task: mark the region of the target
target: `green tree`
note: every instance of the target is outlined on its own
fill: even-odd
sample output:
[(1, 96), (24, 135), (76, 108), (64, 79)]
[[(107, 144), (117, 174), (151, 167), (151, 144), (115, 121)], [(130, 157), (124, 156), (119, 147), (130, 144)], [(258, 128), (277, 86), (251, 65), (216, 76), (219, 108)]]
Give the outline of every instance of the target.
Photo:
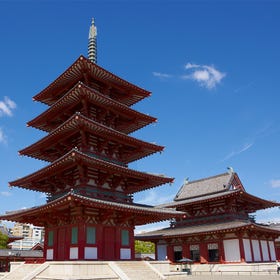
[(143, 241), (135, 240), (135, 253), (146, 253), (150, 254), (155, 253), (155, 244), (151, 242), (147, 242)]
[(7, 248), (8, 236), (4, 234), (0, 231), (0, 249), (4, 249)]

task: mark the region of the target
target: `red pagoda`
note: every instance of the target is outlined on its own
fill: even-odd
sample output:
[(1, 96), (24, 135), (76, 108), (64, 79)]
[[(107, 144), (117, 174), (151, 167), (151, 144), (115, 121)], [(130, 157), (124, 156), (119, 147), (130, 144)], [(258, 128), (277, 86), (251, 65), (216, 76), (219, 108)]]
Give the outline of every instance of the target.
[(280, 235), (280, 231), (272, 228), (266, 225), (255, 223), (253, 213), (258, 210), (278, 206), (280, 206), (280, 204), (257, 197), (247, 193), (236, 172), (229, 168), (229, 172), (222, 174), (190, 182), (186, 181), (180, 189), (175, 197), (173, 202), (161, 206), (177, 209), (185, 213), (183, 218), (176, 218), (171, 222), (170, 227), (155, 231), (137, 235), (136, 238), (140, 240), (151, 241), (156, 244), (156, 254), (158, 260), (164, 260), (167, 258), (174, 262), (178, 261), (183, 258), (188, 258), (199, 263), (220, 263), (243, 262), (262, 262), (275, 261), (279, 256), (276, 255), (275, 239)]
[(47, 132), (46, 136), (32, 145), (20, 151), (20, 154), (46, 161), (48, 165), (38, 171), (10, 183), (11, 186), (47, 193), (47, 204), (24, 210), (11, 212), (0, 217), (0, 219), (32, 224), (45, 227), (45, 233), (44, 256), (46, 260), (113, 260), (134, 259), (134, 226), (155, 222), (181, 216), (183, 214), (172, 209), (164, 209), (133, 203), (133, 193), (172, 182), (173, 178), (138, 171), (128, 168), (128, 164), (154, 153), (162, 151), (163, 147), (136, 139), (128, 134), (156, 121), (153, 117), (141, 113), (132, 109), (132, 105), (149, 96), (149, 92), (130, 83), (105, 70), (85, 57), (81, 56), (61, 75), (46, 88), (34, 97), (35, 101), (41, 102), (49, 106), (47, 110), (29, 122), (28, 125)]

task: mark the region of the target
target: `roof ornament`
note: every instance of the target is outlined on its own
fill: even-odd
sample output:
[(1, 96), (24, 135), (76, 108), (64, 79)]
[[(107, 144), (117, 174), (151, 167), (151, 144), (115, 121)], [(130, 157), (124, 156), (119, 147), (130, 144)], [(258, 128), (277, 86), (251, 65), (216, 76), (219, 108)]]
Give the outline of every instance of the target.
[(186, 177), (184, 180), (184, 185), (188, 184), (189, 182), (189, 177)]
[(92, 18), (91, 27), (90, 25), (88, 40), (88, 57), (93, 63), (97, 63), (97, 29), (95, 25), (94, 24), (94, 18)]
[(231, 167), (227, 167), (228, 172), (227, 170), (228, 174), (233, 174), (234, 173), (234, 169)]

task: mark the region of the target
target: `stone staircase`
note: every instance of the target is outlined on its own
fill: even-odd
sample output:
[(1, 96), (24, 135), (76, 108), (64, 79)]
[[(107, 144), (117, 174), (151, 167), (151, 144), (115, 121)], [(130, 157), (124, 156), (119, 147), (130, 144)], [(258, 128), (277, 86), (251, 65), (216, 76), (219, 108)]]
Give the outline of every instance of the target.
[(27, 276), (34, 273), (39, 268), (43, 265), (41, 264), (31, 264), (19, 263), (11, 272), (4, 275), (1, 279), (2, 280), (20, 280), (31, 279)]
[(167, 279), (161, 273), (152, 267), (149, 263), (150, 262), (142, 261), (123, 261), (115, 263), (126, 276), (127, 276), (127, 280), (136, 280), (134, 279), (141, 280), (154, 280)]

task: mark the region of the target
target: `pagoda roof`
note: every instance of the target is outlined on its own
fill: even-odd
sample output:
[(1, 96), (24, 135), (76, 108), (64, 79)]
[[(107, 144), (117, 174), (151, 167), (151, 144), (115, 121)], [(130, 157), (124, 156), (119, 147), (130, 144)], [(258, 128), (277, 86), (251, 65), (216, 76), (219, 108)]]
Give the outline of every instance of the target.
[(201, 236), (205, 235), (214, 234), (229, 233), (239, 231), (244, 231), (248, 230), (254, 232), (258, 232), (269, 233), (277, 235), (280, 235), (280, 231), (270, 228), (270, 227), (254, 223), (250, 221), (242, 220), (235, 220), (233, 221), (228, 221), (216, 223), (197, 225), (181, 227), (169, 227), (154, 231), (138, 234), (136, 235), (136, 239), (143, 240), (147, 240), (162, 239), (182, 237), (197, 236)]
[[(59, 143), (64, 141), (70, 137), (76, 137), (76, 135), (81, 130), (85, 131), (114, 143), (121, 144), (128, 149), (124, 149), (122, 159), (125, 163), (128, 163), (164, 149), (164, 147), (143, 141), (119, 132), (106, 126), (92, 120), (79, 113), (76, 113), (65, 122), (42, 139), (26, 148), (18, 152), (21, 154), (48, 161), (52, 161), (63, 155), (63, 149), (61, 152), (56, 148)], [(70, 145), (69, 149), (71, 149)]]
[[(73, 114), (72, 110), (75, 105), (81, 103), (81, 99), (86, 99), (91, 102), (102, 107), (106, 108), (127, 119), (131, 119), (132, 120), (121, 127), (117, 128), (125, 133), (130, 133), (139, 129), (151, 123), (156, 122), (156, 118), (150, 116), (139, 112), (130, 108), (127, 106), (102, 94), (96, 90), (91, 88), (87, 86), (81, 82), (78, 82), (64, 95), (54, 103), (53, 103), (51, 107), (35, 118), (27, 123), (27, 125), (49, 132), (57, 126), (61, 125), (61, 122), (55, 122), (55, 120), (60, 118), (67, 113), (71, 116)], [(51, 124), (53, 119), (53, 124)]]
[[(14, 221), (17, 222), (31, 223), (38, 226), (44, 226), (50, 219), (52, 220), (62, 214), (65, 215), (69, 215), (69, 208), (84, 206), (94, 210), (98, 210), (102, 213), (106, 211), (111, 212), (108, 217), (112, 216), (120, 218), (123, 216), (133, 219), (135, 225), (140, 225), (167, 220), (176, 217), (182, 217), (184, 213), (173, 209), (156, 208), (156, 207), (139, 204), (128, 204), (120, 203), (82, 196), (74, 193), (71, 190), (70, 192), (55, 200), (44, 205), (34, 207), (27, 209), (7, 212), (6, 214), (0, 216), (0, 220)], [(92, 213), (97, 213), (94, 211), (89, 211)]]
[(173, 202), (161, 205), (164, 207), (175, 207), (180, 209), (190, 207), (197, 205), (201, 205), (204, 203), (227, 203), (228, 199), (233, 198), (237, 199), (237, 203), (245, 210), (249, 213), (258, 210), (273, 207), (280, 206), (280, 203), (268, 200), (263, 199), (253, 195), (247, 193), (238, 176), (237, 173), (232, 171), (227, 172), (222, 174), (198, 180), (188, 182), (188, 181), (185, 182), (176, 195)]
[(125, 178), (128, 188), (124, 191), (128, 194), (131, 194), (140, 191), (158, 186), (167, 183), (172, 183), (174, 179), (160, 175), (137, 171), (117, 164), (94, 157), (94, 154), (90, 155), (84, 153), (76, 149), (72, 149), (66, 154), (47, 166), (31, 174), (16, 180), (9, 183), (10, 185), (41, 192), (52, 193), (54, 192), (51, 182), (55, 183), (54, 178), (63, 177), (69, 177), (68, 171), (74, 172), (75, 169), (80, 175), (81, 169), (83, 166), (87, 167), (88, 172), (94, 175), (98, 173), (99, 171), (106, 172), (112, 176)]
[(115, 94), (114, 98), (129, 106), (130, 106), (141, 100), (146, 97), (150, 96), (151, 93), (113, 74), (96, 64), (92, 62), (84, 56), (80, 56), (72, 65), (47, 87), (39, 93), (33, 97), (34, 100), (42, 102), (48, 105), (52, 105), (54, 103), (66, 92), (75, 84), (80, 80), (84, 80), (86, 75), (89, 76), (85, 79), (93, 80), (119, 91)]

